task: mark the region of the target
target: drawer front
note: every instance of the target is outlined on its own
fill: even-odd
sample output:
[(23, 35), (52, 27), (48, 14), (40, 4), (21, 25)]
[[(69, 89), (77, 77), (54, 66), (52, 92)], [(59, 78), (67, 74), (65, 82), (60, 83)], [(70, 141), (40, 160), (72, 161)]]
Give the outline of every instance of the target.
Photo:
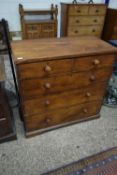
[(83, 58), (79, 58), (74, 60), (74, 65), (73, 70), (76, 72), (84, 71), (88, 71), (94, 69), (104, 68), (109, 67), (113, 65), (115, 61), (115, 57), (116, 59), (115, 55), (103, 55), (99, 56), (93, 56), (84, 58), (84, 61)]
[(24, 80), (20, 81), (20, 90), (21, 96), (23, 99), (31, 98), (39, 96), (47, 95), (48, 94), (57, 93), (61, 92), (75, 89), (85, 87), (89, 85), (92, 85), (97, 82), (107, 81), (109, 78), (112, 72), (112, 68), (108, 68), (110, 69), (102, 69), (91, 71), (85, 73), (85, 72), (70, 74), (62, 76), (50, 78), (44, 79), (40, 79)]
[(89, 6), (85, 5), (79, 6), (81, 5), (70, 5), (68, 9), (68, 15), (77, 15), (75, 16), (80, 15), (84, 15), (88, 14), (88, 12)]
[(0, 119), (0, 137), (3, 137), (11, 133), (12, 132), (12, 128), (6, 119)]
[(95, 101), (99, 100), (103, 100), (104, 94), (105, 94), (105, 90), (107, 83), (103, 82), (105, 83), (100, 83), (93, 85), (93, 86), (82, 89), (71, 91), (68, 93), (69, 92), (64, 92), (59, 94), (55, 94), (49, 95), (34, 99), (28, 100), (23, 103), (24, 115), (29, 116), (30, 119), (30, 115), (38, 114), (39, 113), (43, 113), (47, 111), (52, 110), (59, 109), (65, 107), (69, 107), (74, 105), (81, 104), (87, 102)]
[(94, 100), (92, 103), (88, 103), (75, 106), (67, 108), (64, 108), (56, 111), (44, 113), (43, 114), (39, 114), (32, 116), (29, 118), (25, 118), (25, 121), (26, 131), (31, 131), (39, 129), (47, 128), (58, 125), (68, 123), (68, 122), (85, 120), (89, 118), (91, 118), (91, 116), (98, 114), (101, 107), (101, 102), (99, 101), (95, 102)]
[(82, 25), (86, 25), (84, 26), (89, 25), (102, 25), (104, 22), (104, 16), (80, 16), (76, 17), (70, 16), (68, 20), (70, 20), (68, 22), (68, 26), (71, 26), (76, 25), (77, 26)]
[(68, 27), (68, 36), (80, 36), (84, 35), (95, 36), (100, 36), (102, 31), (102, 26), (71, 26), (73, 27)]
[(61, 60), (51, 61), (35, 63), (23, 64), (18, 66), (18, 74), (20, 79), (39, 78), (42, 77), (47, 77), (52, 75), (57, 74), (68, 72), (71, 72), (72, 67), (73, 63), (73, 60), (71, 59), (67, 59), (65, 60)]
[(95, 6), (95, 4), (93, 7), (93, 5), (89, 7), (89, 15), (105, 15), (106, 14), (106, 10), (107, 8), (108, 7), (99, 5)]

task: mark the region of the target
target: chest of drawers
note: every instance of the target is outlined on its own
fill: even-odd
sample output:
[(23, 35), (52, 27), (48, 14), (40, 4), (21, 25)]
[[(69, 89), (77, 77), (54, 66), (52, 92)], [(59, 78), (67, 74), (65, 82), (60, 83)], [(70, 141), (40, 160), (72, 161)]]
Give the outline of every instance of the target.
[(114, 47), (97, 38), (93, 37), (81, 37), (71, 38), (50, 39), (36, 40), (21, 41), (12, 43), (12, 47), (14, 58), (14, 62), (16, 66), (17, 77), (18, 81), (20, 94), (21, 98), (21, 108), (23, 115), (25, 129), (27, 137), (58, 127), (63, 126), (81, 121), (87, 120), (99, 117), (100, 110), (105, 92), (107, 83), (110, 76), (112, 72), (115, 55), (117, 51)]
[(95, 36), (101, 37), (102, 32), (105, 18), (106, 10), (106, 5), (102, 4), (66, 4), (62, 3), (61, 6), (61, 36), (80, 36), (84, 35)]

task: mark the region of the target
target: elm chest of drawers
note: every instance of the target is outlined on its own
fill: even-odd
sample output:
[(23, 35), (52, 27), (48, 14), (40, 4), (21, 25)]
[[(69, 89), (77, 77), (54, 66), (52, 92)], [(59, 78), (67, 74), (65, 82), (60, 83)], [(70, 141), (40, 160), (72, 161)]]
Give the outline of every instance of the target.
[(84, 35), (89, 36), (96, 36), (101, 37), (102, 32), (107, 8), (105, 4), (69, 4), (61, 3), (61, 36), (80, 36)]
[(55, 128), (82, 121), (99, 117), (100, 110), (105, 92), (107, 83), (110, 76), (112, 72), (114, 60), (115, 60), (116, 48), (95, 37), (69, 37), (71, 38), (50, 39), (21, 41), (13, 42), (12, 44), (12, 48), (19, 86), (19, 90), (21, 98), (21, 108), (23, 115), (24, 124), (27, 137)]

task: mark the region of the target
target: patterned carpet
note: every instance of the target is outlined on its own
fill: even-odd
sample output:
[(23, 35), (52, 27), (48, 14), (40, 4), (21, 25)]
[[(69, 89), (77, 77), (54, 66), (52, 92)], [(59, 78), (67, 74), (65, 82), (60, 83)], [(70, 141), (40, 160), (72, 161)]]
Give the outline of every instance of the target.
[(79, 161), (72, 163), (64, 167), (62, 167), (56, 170), (54, 170), (45, 174), (46, 175), (117, 175), (117, 147), (111, 149), (97, 154), (90, 157), (88, 157)]

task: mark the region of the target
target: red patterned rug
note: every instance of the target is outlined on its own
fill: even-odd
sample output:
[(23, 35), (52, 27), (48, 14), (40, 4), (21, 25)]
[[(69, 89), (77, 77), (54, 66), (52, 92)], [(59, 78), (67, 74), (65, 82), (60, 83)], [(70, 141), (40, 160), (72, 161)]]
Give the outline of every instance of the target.
[(45, 174), (43, 175), (117, 175), (117, 147), (113, 148), (108, 150), (86, 158), (70, 164), (60, 168), (52, 171)]

